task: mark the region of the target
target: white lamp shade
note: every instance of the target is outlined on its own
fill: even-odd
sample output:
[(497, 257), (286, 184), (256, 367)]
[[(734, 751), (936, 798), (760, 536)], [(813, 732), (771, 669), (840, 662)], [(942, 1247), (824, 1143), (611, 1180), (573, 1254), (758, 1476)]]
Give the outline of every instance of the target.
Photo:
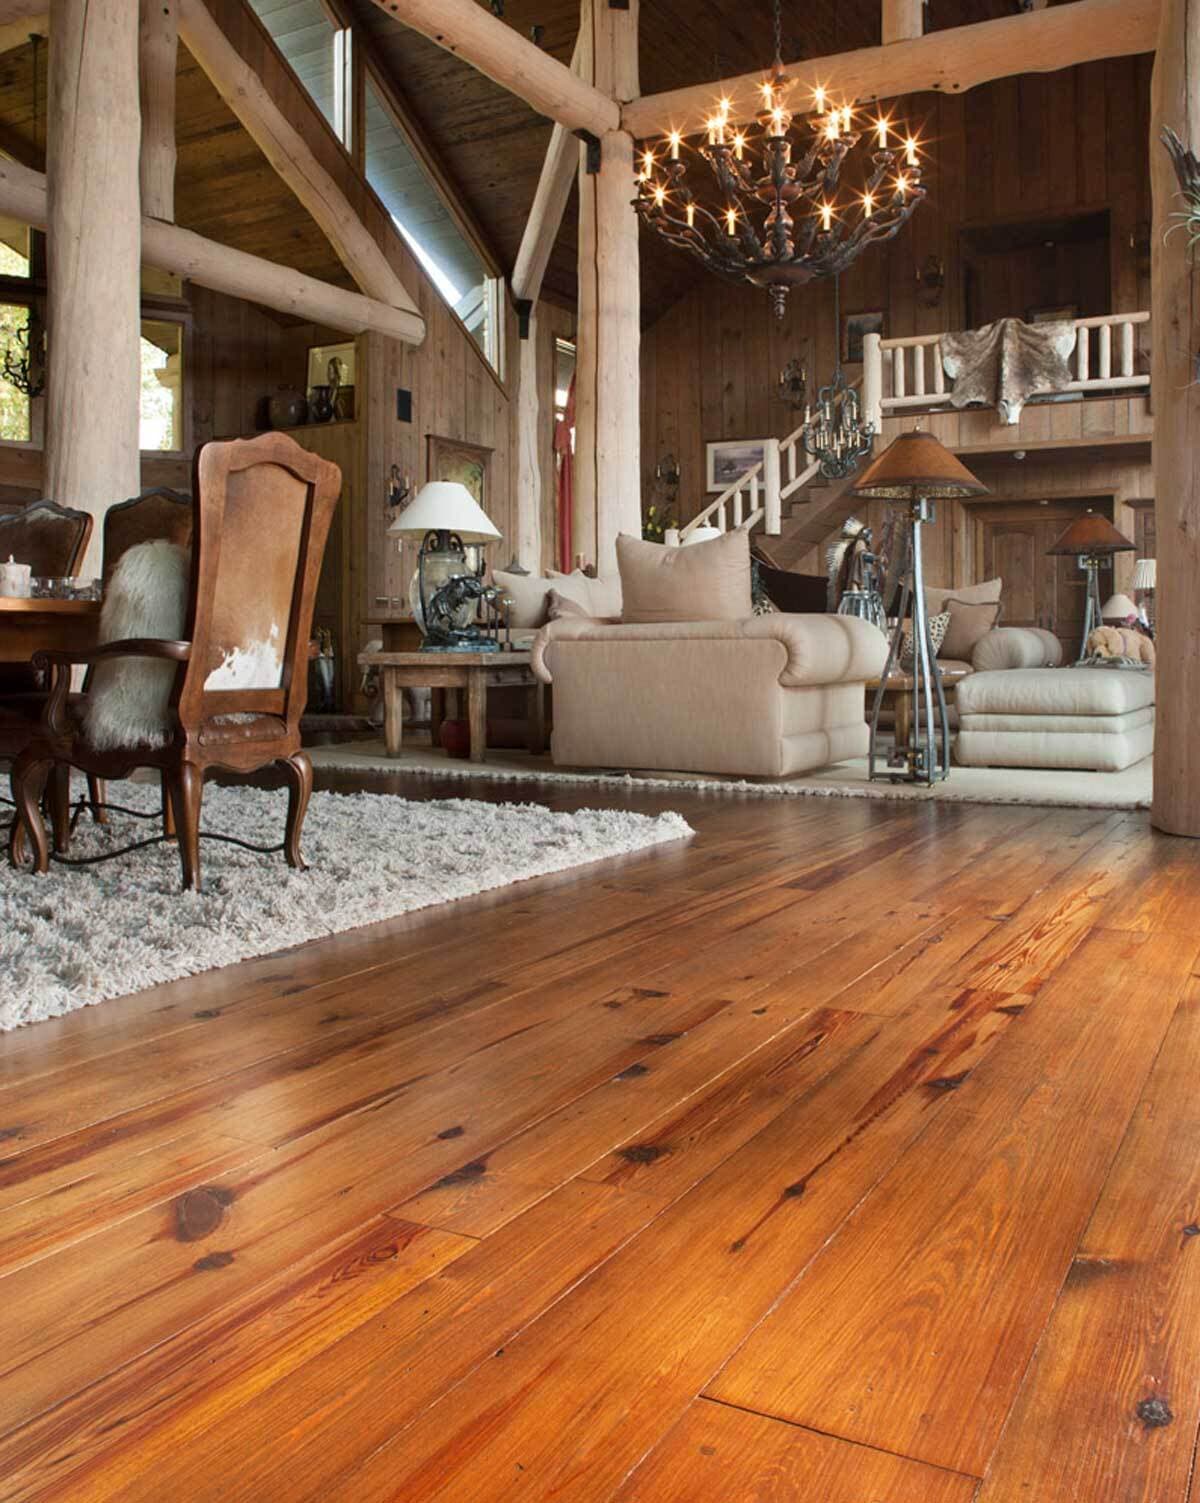
[(1131, 588), (1138, 591), (1151, 591), (1156, 589), (1156, 558), (1137, 559)]
[(1121, 592), (1110, 597), (1102, 607), (1101, 615), (1103, 620), (1125, 620), (1138, 614), (1136, 605), (1131, 598)]
[(387, 530), (389, 536), (423, 538), (428, 532), (442, 530), (455, 534), (466, 544), (490, 542), (502, 536), (463, 484), (450, 481), (432, 481), (423, 486), (416, 496), (400, 513)]

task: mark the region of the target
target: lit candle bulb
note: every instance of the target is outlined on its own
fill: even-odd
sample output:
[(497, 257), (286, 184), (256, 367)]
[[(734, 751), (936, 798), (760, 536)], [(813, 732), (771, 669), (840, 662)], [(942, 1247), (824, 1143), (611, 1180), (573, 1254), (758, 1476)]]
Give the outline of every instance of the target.
[(680, 132), (676, 130), (671, 130), (669, 137), (669, 145), (670, 159), (674, 161), (679, 160), (680, 154), (680, 147), (682, 138)]
[(914, 167), (918, 165), (917, 142), (914, 137), (910, 136), (905, 141), (906, 162), (909, 166)]
[(865, 192), (863, 196), (863, 209), (865, 218), (870, 218), (873, 210), (873, 195), (869, 192)]
[(746, 138), (743, 133), (737, 132), (734, 136), (734, 143), (735, 155), (738, 160), (742, 160), (744, 156), (744, 150), (746, 143)]
[(654, 197), (656, 205), (661, 208), (665, 203), (665, 188), (660, 184), (654, 188)]
[(771, 131), (774, 136), (780, 137), (785, 134), (785, 129), (784, 110), (778, 106), (771, 112)]
[(824, 113), (826, 102), (826, 92), (823, 86), (817, 86), (814, 92), (814, 106), (817, 113)]
[(848, 133), (851, 129), (852, 125), (852, 111), (850, 106), (844, 106), (841, 112), (841, 128)]
[(736, 234), (737, 215), (736, 210), (729, 207), (726, 211), (727, 234), (732, 237)]
[(896, 180), (896, 190), (898, 194), (902, 199), (906, 196), (909, 186), (906, 175), (900, 174)]
[(686, 206), (686, 214), (687, 224), (689, 228), (694, 228), (695, 212), (695, 204), (689, 201)]
[(888, 135), (888, 123), (885, 117), (880, 117), (877, 123), (878, 135), (878, 144), (880, 148), (886, 148)]
[(647, 179), (651, 176), (655, 165), (655, 159), (652, 151), (648, 151), (644, 154), (643, 161), (643, 176)]
[(822, 230), (828, 232), (831, 228), (833, 211), (832, 205), (826, 202), (820, 206), (821, 224)]
[(764, 106), (769, 110), (773, 105), (774, 101), (774, 87), (772, 81), (765, 79), (761, 86), (761, 90), (763, 95)]
[(709, 146), (717, 144), (717, 134), (720, 124), (718, 118), (714, 116), (709, 118), (706, 124)]
[(732, 108), (732, 102), (730, 98), (726, 97), (722, 97), (718, 106), (719, 112), (723, 120), (727, 121)]
[(829, 117), (826, 123), (825, 134), (828, 140), (833, 141), (837, 140), (840, 134), (837, 111), (835, 111)]

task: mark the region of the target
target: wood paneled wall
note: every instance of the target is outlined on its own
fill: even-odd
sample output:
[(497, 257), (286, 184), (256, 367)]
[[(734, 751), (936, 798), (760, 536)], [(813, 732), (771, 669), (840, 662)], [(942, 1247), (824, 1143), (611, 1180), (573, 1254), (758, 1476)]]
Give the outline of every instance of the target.
[[(962, 327), (964, 299), (961, 239), (963, 228), (1105, 209), (1109, 210), (1112, 301), (1117, 310), (1149, 307), (1147, 143), (1150, 55), (1004, 80), (958, 96), (924, 95), (896, 103), (896, 115), (917, 124), (928, 146), (927, 199), (895, 241), (868, 252), (842, 279), (842, 312), (883, 310), (885, 335), (895, 337)], [(836, 355), (832, 289), (826, 281), (793, 293), (783, 322), (776, 322), (764, 292), (707, 278), (644, 333), (642, 343), (643, 498), (649, 495), (655, 461), (671, 451), (681, 463), (680, 510), (684, 521), (704, 505), (704, 444), (713, 439), (785, 436), (799, 419), (777, 394), (778, 373), (792, 356), (805, 355), (812, 383), (828, 378)], [(917, 301), (916, 272), (932, 254), (942, 258), (947, 284), (937, 306), (926, 308)]]

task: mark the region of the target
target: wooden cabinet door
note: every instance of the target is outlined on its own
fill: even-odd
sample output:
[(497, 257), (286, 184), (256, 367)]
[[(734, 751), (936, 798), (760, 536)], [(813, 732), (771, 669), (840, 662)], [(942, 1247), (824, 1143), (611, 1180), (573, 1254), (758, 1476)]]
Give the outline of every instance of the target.
[(1003, 625), (1038, 627), (1054, 631), (1063, 645), (1064, 661), (1071, 662), (1079, 655), (1086, 605), (1086, 576), (1074, 556), (1053, 556), (1047, 553), (1073, 516), (1081, 514), (1087, 504), (1082, 502), (1076, 507), (1049, 511), (1040, 505), (1026, 508), (1004, 507), (1002, 517), (980, 516), (984, 578), (1002, 577)]

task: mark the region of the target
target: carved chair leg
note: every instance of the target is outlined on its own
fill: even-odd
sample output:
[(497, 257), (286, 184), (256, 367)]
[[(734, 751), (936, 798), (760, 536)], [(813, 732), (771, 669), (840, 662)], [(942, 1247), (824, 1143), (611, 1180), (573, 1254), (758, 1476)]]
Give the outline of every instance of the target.
[(281, 763), (288, 789), (289, 796), (285, 840), (285, 855), (289, 867), (302, 871), (307, 869), (302, 857), (300, 848), (302, 829), (311, 795), (313, 778), (311, 762), (306, 753), (298, 752), (293, 757)]
[(40, 759), (29, 749), (19, 755), (12, 769), (12, 795), (18, 809), (10, 837), (10, 860), (15, 867), (23, 861), (27, 842), (32, 847), (34, 873), (44, 874), (48, 871), (50, 851), (47, 835), (40, 808), (41, 798), (52, 767), (50, 760)]
[(106, 803), (107, 792), (106, 781), (89, 774), (87, 779), (89, 804), (94, 822), (99, 825), (107, 825), (109, 821), (108, 811), (102, 806)]
[(170, 794), (174, 806), (184, 890), (199, 890), (201, 877), (199, 831), (203, 791), (203, 774), (193, 764), (185, 763), (177, 774), (170, 778)]
[(170, 781), (167, 772), (163, 771), (161, 775), (161, 790), (163, 834), (167, 840), (172, 841), (176, 839), (176, 824), (174, 807), (170, 790)]
[(66, 764), (56, 763), (51, 768), (47, 785), (47, 801), (52, 827), (54, 852), (64, 854), (69, 850), (71, 813), (70, 802), (70, 769)]

